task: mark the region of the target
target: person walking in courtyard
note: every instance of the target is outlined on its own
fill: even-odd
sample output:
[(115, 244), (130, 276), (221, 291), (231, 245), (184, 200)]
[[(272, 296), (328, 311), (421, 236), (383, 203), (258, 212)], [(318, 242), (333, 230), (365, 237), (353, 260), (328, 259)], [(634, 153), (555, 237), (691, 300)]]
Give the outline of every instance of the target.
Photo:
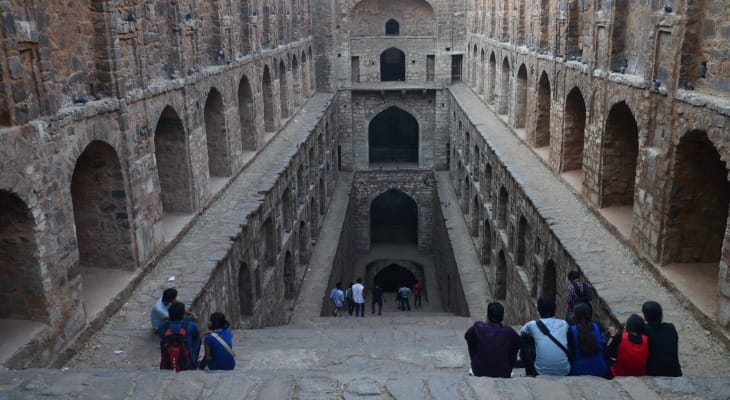
[(574, 305), (573, 314), (574, 325), (570, 327), (568, 335), (568, 346), (574, 356), (574, 360), (571, 375), (588, 375), (606, 378), (609, 378), (609, 370), (605, 360), (602, 334), (601, 329), (598, 323), (592, 321), (592, 310), (586, 303), (578, 303)]
[(236, 364), (235, 359), (235, 353), (232, 348), (233, 346), (232, 334), (229, 323), (226, 319), (224, 314), (219, 312), (214, 312), (210, 317), (208, 324), (210, 332), (205, 335), (204, 340), (204, 346), (205, 356), (200, 367), (202, 369), (206, 367), (209, 370), (233, 370)]
[(471, 370), (474, 375), (498, 378), (510, 378), (512, 370), (515, 364), (517, 353), (520, 347), (520, 340), (518, 335), (511, 327), (502, 325), (504, 314), (504, 307), (499, 302), (488, 303), (487, 312), (487, 323), (480, 321), (475, 322), (465, 333), (471, 364)]
[(354, 300), (353, 302), (352, 288), (354, 284), (354, 282), (350, 281), (348, 286), (345, 291), (345, 301), (347, 305), (347, 310), (349, 315), (352, 316), (354, 311), (355, 305)]
[(626, 321), (624, 332), (621, 332), (614, 326), (610, 326), (608, 330), (609, 336), (606, 346), (606, 355), (609, 360), (613, 360), (610, 370), (613, 377), (624, 376), (645, 376), (649, 352), (649, 343), (648, 338), (645, 333), (645, 324), (643, 318), (633, 313)]
[(332, 301), (334, 306), (333, 315), (336, 317), (341, 316), (345, 301), (345, 297), (343, 292), (341, 288), (341, 283), (337, 282), (335, 286), (332, 290), (330, 294), (330, 298)]
[(373, 288), (372, 297), (372, 314), (376, 314), (375, 313), (376, 304), (378, 307), (378, 315), (382, 315), (383, 294), (383, 290), (380, 286), (376, 284), (374, 290)]
[(566, 376), (570, 373), (571, 367), (567, 338), (569, 326), (566, 321), (554, 318), (556, 307), (555, 300), (551, 297), (540, 297), (538, 301), (538, 311), (540, 319), (527, 322), (521, 329), (523, 347), (522, 354), (530, 354), (526, 344), (530, 341), (534, 342), (535, 360), (525, 360), (526, 364), (525, 368), (526, 374), (531, 376), (540, 375)]
[(410, 298), (411, 291), (408, 287), (406, 283), (403, 283), (400, 288), (398, 292), (398, 295), (400, 299), (401, 311), (405, 311), (406, 309), (410, 312), (409, 296)]
[(168, 311), (171, 305), (176, 302), (178, 291), (174, 288), (168, 288), (163, 293), (162, 297), (160, 297), (154, 305), (150, 313), (151, 325), (153, 330), (157, 330), (161, 324), (168, 320)]
[(362, 278), (358, 277), (355, 284), (352, 287), (352, 295), (354, 303), (355, 309), (355, 317), (364, 317), (365, 301), (365, 288), (362, 283)]
[(580, 279), (580, 272), (573, 270), (568, 273), (569, 286), (568, 287), (565, 295), (565, 299), (567, 306), (565, 317), (565, 319), (569, 324), (572, 323), (571, 318), (574, 305), (580, 303), (584, 303), (590, 306), (593, 296), (593, 288), (586, 282)]
[(414, 307), (421, 307), (422, 305), (421, 301), (422, 291), (422, 286), (417, 279), (414, 284), (412, 286), (412, 292), (414, 296)]
[(662, 322), (663, 314), (662, 308), (659, 303), (652, 301), (646, 301), (642, 307), (642, 311), (646, 324), (646, 333), (648, 338), (649, 350), (646, 372), (648, 376), (664, 376), (675, 377), (682, 376), (682, 372), (678, 357), (678, 334), (673, 324)]

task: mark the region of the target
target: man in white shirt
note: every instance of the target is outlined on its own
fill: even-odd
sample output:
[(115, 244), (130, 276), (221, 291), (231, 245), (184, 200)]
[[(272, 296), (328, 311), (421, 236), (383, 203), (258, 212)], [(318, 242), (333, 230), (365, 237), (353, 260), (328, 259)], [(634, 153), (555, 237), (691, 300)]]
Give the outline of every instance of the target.
[[(525, 324), (520, 331), (523, 337), (533, 338), (535, 350), (534, 373), (528, 364), (525, 371), (530, 375), (544, 375), (565, 376), (569, 374), (571, 367), (570, 360), (567, 353), (567, 336), (569, 327), (566, 321), (554, 318), (556, 307), (555, 300), (551, 297), (541, 297), (538, 301), (538, 311), (540, 315), (540, 319), (531, 321)], [(545, 327), (555, 340), (552, 339), (540, 329), (539, 322)], [(523, 354), (528, 353), (523, 350)], [(562, 344), (562, 348), (558, 344)]]
[(364, 317), (365, 301), (365, 289), (362, 283), (362, 278), (358, 277), (355, 284), (352, 287), (352, 292), (353, 300), (355, 304), (355, 316)]

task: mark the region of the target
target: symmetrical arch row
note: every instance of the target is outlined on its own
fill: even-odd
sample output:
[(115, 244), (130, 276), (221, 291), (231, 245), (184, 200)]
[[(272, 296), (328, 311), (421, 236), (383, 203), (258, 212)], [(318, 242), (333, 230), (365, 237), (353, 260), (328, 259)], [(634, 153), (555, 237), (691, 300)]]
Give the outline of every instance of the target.
[[(77, 322), (94, 318), (110, 296), (95, 296), (88, 290), (117, 290), (113, 279), (97, 279), (104, 275), (125, 279), (158, 254), (176, 232), (165, 228), (174, 215), (187, 214), (189, 218), (210, 200), (213, 192), (243, 167), (251, 155), (245, 153), (261, 150), (264, 144), (261, 116), (261, 76), (229, 70), (181, 90), (130, 103), (128, 115), (148, 116), (148, 123), (131, 123), (105, 114), (89, 116), (87, 120), (62, 120), (58, 132), (73, 132), (67, 151), (53, 157), (64, 157), (46, 165), (41, 163), (48, 150), (38, 146), (24, 150), (29, 157), (22, 166), (20, 159), (7, 161), (0, 179), (0, 215), (4, 243), (0, 265), (0, 276), (10, 287), (0, 299), (0, 318), (30, 321), (45, 326), (37, 336), (28, 339), (66, 344), (71, 337), (53, 337), (60, 327), (76, 334), (84, 325)], [(287, 288), (304, 275), (301, 270), (308, 261), (311, 238), (316, 236), (338, 169), (333, 159), (335, 153), (322, 145), (337, 147), (336, 137), (331, 133), (332, 115), (328, 112), (292, 160), (290, 179), (276, 200), (264, 202), (282, 208), (275, 215), (284, 217), (275, 221), (277, 232), (283, 231), (292, 255), (289, 261), (282, 264)], [(304, 102), (303, 84), (310, 94), (313, 88), (286, 67), (289, 81), (296, 76), (300, 86), (291, 92), (302, 97), (291, 99), (292, 113)], [(307, 50), (276, 61), (300, 71), (309, 58)], [(13, 144), (24, 131), (20, 127), (7, 130), (3, 140)], [(42, 366), (57, 354), (29, 355)], [(42, 179), (22, 179), (29, 167), (34, 169)], [(39, 201), (33, 193), (41, 193), (50, 201)], [(129, 153), (127, 141), (133, 142), (133, 153)], [(297, 170), (306, 171), (298, 182)], [(185, 100), (198, 93), (198, 100)], [(60, 165), (69, 165), (69, 170), (61, 170)], [(125, 125), (138, 130), (128, 132)]]
[[(478, 61), (480, 56), (477, 46), (480, 41), (495, 43), (502, 47), (522, 48), (535, 55), (550, 55), (561, 61), (587, 65), (586, 72), (597, 70), (652, 77), (663, 88), (671, 91), (681, 88), (726, 94), (730, 92), (727, 87), (715, 88), (715, 83), (730, 78), (730, 72), (712, 67), (722, 64), (723, 56), (712, 53), (712, 47), (722, 39), (713, 32), (704, 37), (700, 34), (702, 27), (724, 23), (723, 14), (712, 15), (707, 13), (704, 3), (687, 2), (675, 4), (675, 9), (659, 11), (657, 4), (616, 2), (588, 6), (580, 2), (548, 0), (530, 1), (478, 0), (466, 4), (468, 37), (466, 65), (471, 69), (472, 84), (477, 85), (478, 81), (475, 72), (479, 67)], [(654, 29), (640, 21), (657, 13), (686, 16), (690, 22), (671, 33), (664, 32), (658, 41), (649, 46), (631, 39), (631, 34), (653, 34)], [(683, 45), (678, 48), (670, 39), (677, 35)], [(682, 57), (665, 57), (669, 53), (678, 53)]]
[[(641, 133), (646, 129), (635, 115), (636, 103), (630, 96), (601, 107), (605, 113), (588, 116), (588, 99), (593, 99), (592, 92), (584, 93), (579, 86), (567, 86), (556, 102), (547, 72), (539, 71), (530, 82), (530, 90), (537, 92), (536, 101), (526, 105), (537, 123), (530, 126), (525, 136), (521, 136), (515, 118), (511, 116), (508, 123), (554, 171), (577, 189), (592, 208), (635, 244), (636, 250), (650, 257), (658, 264), (685, 264), (685, 270), (693, 265), (726, 263), (722, 250), (727, 244), (727, 222), (730, 203), (730, 187), (726, 162), (728, 156), (717, 142), (724, 129), (694, 129), (666, 134), (675, 139), (663, 149), (651, 148), (644, 144), (654, 135)], [(494, 229), (508, 229), (505, 256), (509, 264), (537, 273), (539, 269), (529, 257), (531, 247), (539, 247), (531, 233), (536, 229), (522, 213), (510, 212), (509, 205), (513, 195), (503, 183), (483, 182), (488, 169), (492, 175), (494, 157), (475, 129), (454, 115), (451, 143), (450, 166), (453, 181), (463, 209), (478, 244), (489, 243), (494, 246)], [(656, 151), (663, 151), (667, 161), (662, 169), (647, 173), (647, 161), (657, 157)], [(484, 263), (494, 261), (495, 250), (490, 249), (480, 255)], [(540, 276), (532, 275), (532, 292), (536, 293)], [(654, 201), (638, 195), (640, 190), (651, 193)], [(494, 223), (488, 224), (483, 212), (492, 215)], [(661, 222), (659, 226), (649, 225), (651, 217)], [(700, 127), (708, 120), (697, 117)], [(478, 238), (489, 232), (493, 237)], [(721, 277), (715, 284), (724, 285)]]

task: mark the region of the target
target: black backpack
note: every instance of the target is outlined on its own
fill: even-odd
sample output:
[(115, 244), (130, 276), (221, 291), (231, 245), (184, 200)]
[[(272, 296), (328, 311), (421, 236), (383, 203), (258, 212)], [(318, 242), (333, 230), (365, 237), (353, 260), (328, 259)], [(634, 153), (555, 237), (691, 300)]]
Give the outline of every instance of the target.
[(184, 321), (178, 332), (173, 332), (168, 321), (164, 323), (164, 335), (161, 341), (161, 358), (160, 369), (173, 370), (177, 372), (184, 370), (189, 370), (193, 369), (193, 364), (190, 352), (185, 341), (188, 325), (188, 321)]
[(573, 304), (584, 303), (589, 305), (591, 304), (591, 300), (589, 295), (591, 288), (584, 284), (582, 292), (580, 289), (580, 286), (575, 283), (572, 284), (576, 297)]

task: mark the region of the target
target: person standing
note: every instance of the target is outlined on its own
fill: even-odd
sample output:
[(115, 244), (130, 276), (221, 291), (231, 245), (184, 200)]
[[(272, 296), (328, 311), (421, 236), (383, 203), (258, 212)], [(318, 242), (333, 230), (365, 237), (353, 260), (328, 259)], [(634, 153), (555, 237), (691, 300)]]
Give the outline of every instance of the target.
[(372, 314), (375, 314), (375, 307), (377, 303), (378, 309), (378, 315), (382, 315), (383, 294), (383, 290), (380, 286), (376, 284), (372, 294)]
[(202, 370), (205, 366), (210, 370), (233, 370), (236, 364), (235, 359), (235, 353), (232, 348), (233, 347), (232, 334), (229, 323), (226, 319), (224, 314), (219, 312), (214, 312), (210, 317), (208, 324), (210, 332), (205, 335), (203, 343), (204, 343), (205, 356), (203, 363), (200, 367)]
[[(556, 307), (555, 300), (551, 297), (540, 297), (538, 301), (538, 311), (540, 319), (528, 322), (520, 329), (523, 336), (523, 342), (527, 342), (529, 337), (534, 343), (535, 360), (526, 360), (526, 373), (531, 376), (538, 375), (566, 376), (570, 373), (571, 367), (569, 352), (567, 348), (567, 335), (569, 326), (566, 321), (554, 318)], [(531, 354), (527, 349), (523, 349), (522, 354)]]
[(399, 297), (401, 302), (401, 310), (404, 311), (406, 310), (410, 311), (409, 297), (411, 293), (411, 291), (408, 287), (406, 283), (403, 283), (398, 292)]
[(364, 317), (365, 297), (365, 288), (362, 284), (362, 278), (358, 277), (355, 284), (352, 287), (352, 295), (354, 303), (355, 309), (355, 317)]
[(354, 308), (354, 304), (352, 292), (352, 288), (354, 284), (351, 280), (346, 290), (345, 291), (345, 301), (347, 305), (347, 310), (349, 315), (352, 316), (353, 314)]
[(335, 286), (332, 290), (330, 294), (330, 298), (332, 301), (334, 306), (333, 315), (336, 317), (341, 315), (344, 305), (345, 300), (345, 296), (341, 288), (341, 283), (337, 282)]
[(662, 322), (663, 314), (662, 308), (659, 303), (652, 301), (646, 301), (642, 307), (642, 312), (646, 321), (646, 333), (648, 338), (649, 352), (647, 363), (646, 372), (647, 376), (660, 376), (677, 377), (682, 376), (682, 372), (678, 357), (678, 334), (673, 324)]
[(510, 378), (512, 370), (515, 364), (517, 353), (520, 347), (520, 339), (516, 332), (510, 327), (502, 325), (504, 314), (504, 308), (499, 302), (488, 303), (487, 312), (487, 323), (480, 321), (475, 322), (465, 333), (471, 364), (471, 370), (475, 376), (484, 376), (498, 378)]
[(565, 317), (565, 320), (569, 323), (571, 323), (571, 317), (574, 305), (580, 303), (586, 303), (590, 308), (593, 295), (593, 288), (586, 282), (580, 279), (580, 272), (573, 270), (568, 273), (569, 284), (565, 295), (565, 299), (567, 306)]
[(412, 286), (412, 292), (414, 296), (414, 307), (421, 307), (422, 305), (421, 301), (422, 289), (423, 289), (421, 284), (420, 284), (418, 280), (416, 280), (414, 284)]

